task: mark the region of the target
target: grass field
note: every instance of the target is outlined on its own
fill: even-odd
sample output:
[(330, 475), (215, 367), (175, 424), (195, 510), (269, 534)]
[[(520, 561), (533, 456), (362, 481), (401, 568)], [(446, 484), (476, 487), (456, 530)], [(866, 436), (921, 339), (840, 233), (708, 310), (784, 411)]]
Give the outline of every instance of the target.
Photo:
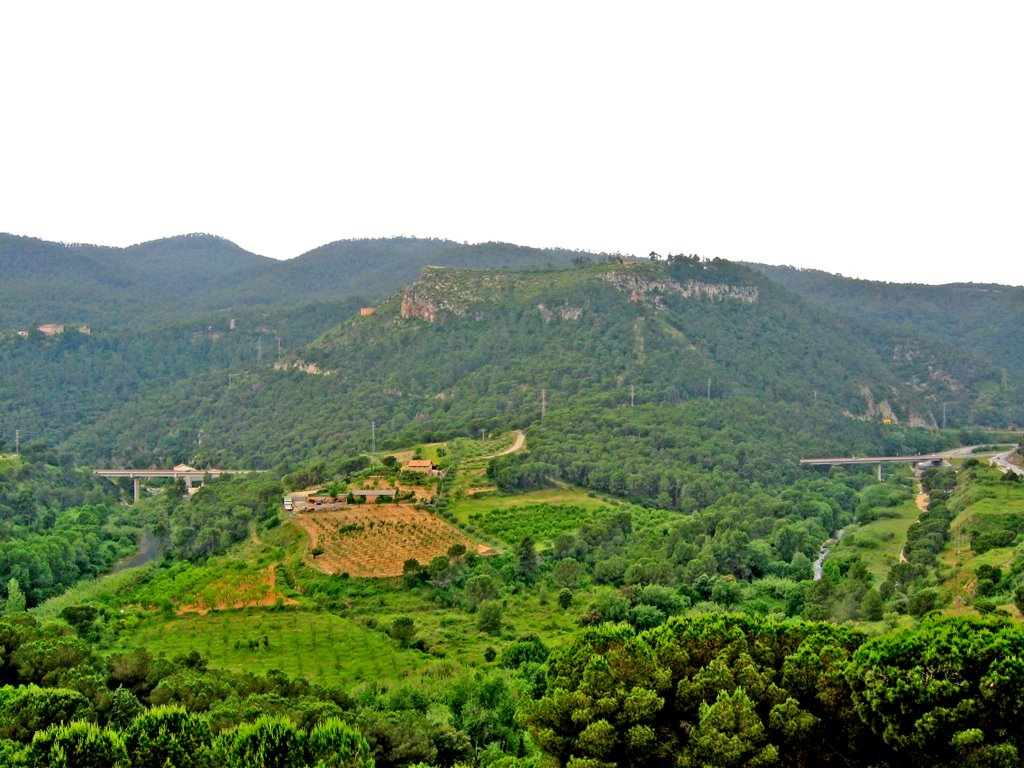
[[(414, 619), (417, 639), (421, 639), (429, 650), (450, 664), (476, 666), (485, 665), (484, 654), (488, 646), (500, 650), (504, 644), (524, 634), (535, 633), (553, 647), (565, 642), (578, 632), (578, 619), (592, 599), (591, 591), (586, 589), (576, 590), (574, 603), (565, 611), (557, 605), (557, 591), (549, 593), (542, 590), (511, 596), (503, 602), (503, 631), (498, 635), (491, 635), (480, 631), (477, 625), (478, 615), (438, 605), (400, 587), (383, 585), (375, 590), (374, 597), (352, 597), (347, 616), (360, 624), (370, 622), (385, 630), (399, 616), (409, 616)], [(353, 589), (359, 589), (359, 584), (353, 580)]]
[[(1008, 569), (1015, 560), (1015, 546), (994, 547), (978, 555), (971, 547), (971, 532), (978, 529), (998, 528), (1003, 521), (1015, 516), (1024, 516), (1024, 483), (1009, 484), (1002, 481), (1002, 475), (996, 469), (976, 468), (970, 487), (958, 492), (953, 501), (965, 504), (963, 510), (952, 522), (949, 542), (939, 555), (938, 560), (948, 575), (942, 586), (951, 598), (951, 613), (971, 612), (970, 604), (974, 591), (978, 566), (987, 565)], [(1020, 614), (1009, 600), (997, 600), (998, 605), (1014, 615)]]
[(487, 465), (493, 456), (514, 446), (518, 433), (514, 432), (489, 437), (485, 440), (472, 440), (465, 438), (454, 439), (447, 447), (453, 463), (458, 467), (452, 491), (456, 493), (471, 493), (486, 489), (493, 489), (493, 485), (486, 477)]
[(897, 506), (878, 509), (879, 513), (884, 516), (864, 524), (850, 524), (845, 530), (845, 534), (837, 549), (837, 553), (856, 553), (863, 559), (874, 580), (875, 586), (885, 579), (891, 566), (899, 561), (899, 556), (906, 542), (906, 535), (909, 528), (917, 519), (920, 513), (914, 499), (908, 499)]
[(421, 670), (427, 660), (421, 652), (399, 648), (394, 641), (349, 619), (328, 613), (303, 610), (243, 609), (169, 618), (153, 617), (140, 624), (117, 650), (145, 647), (156, 656), (172, 657), (196, 651), (208, 659), (210, 666), (241, 672), (264, 673), (274, 668), (319, 683), (345, 685), (376, 681), (395, 681)]
[(584, 491), (572, 488), (553, 488), (512, 495), (506, 495), (495, 492), (489, 495), (464, 497), (453, 505), (452, 509), (457, 520), (464, 524), (469, 522), (472, 515), (489, 513), (493, 511), (530, 505), (545, 504), (577, 506), (589, 511), (608, 506), (610, 502), (589, 495)]

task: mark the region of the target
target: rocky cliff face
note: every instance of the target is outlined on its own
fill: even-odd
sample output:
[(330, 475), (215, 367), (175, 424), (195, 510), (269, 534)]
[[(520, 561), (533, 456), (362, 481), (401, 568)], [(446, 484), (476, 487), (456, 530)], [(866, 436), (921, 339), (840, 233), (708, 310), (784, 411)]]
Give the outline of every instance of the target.
[(752, 305), (758, 301), (758, 287), (704, 282), (693, 280), (678, 282), (668, 277), (655, 277), (645, 274), (638, 274), (623, 270), (617, 270), (602, 274), (601, 278), (620, 290), (629, 293), (631, 301), (652, 306), (661, 309), (665, 308), (664, 297), (668, 295), (677, 295), (687, 298), (705, 299), (716, 302), (730, 300)]
[[(473, 306), (497, 300), (511, 292), (522, 293), (524, 299), (535, 301), (548, 293), (549, 280), (535, 273), (521, 273), (455, 270), (426, 266), (419, 281), (406, 287), (400, 295), (400, 315), (404, 318), (413, 318), (432, 323), (444, 314), (467, 318)], [(666, 309), (665, 297), (676, 296), (713, 302), (734, 301), (751, 305), (758, 301), (759, 293), (757, 286), (689, 279), (678, 282), (660, 269), (643, 265), (629, 264), (609, 269), (598, 274), (581, 275), (580, 286), (587, 280), (598, 279), (627, 294), (631, 301), (658, 309)], [(584, 307), (567, 303), (559, 305), (543, 301), (533, 304), (546, 322), (579, 320), (585, 312)], [(566, 284), (565, 272), (555, 272), (550, 279)]]

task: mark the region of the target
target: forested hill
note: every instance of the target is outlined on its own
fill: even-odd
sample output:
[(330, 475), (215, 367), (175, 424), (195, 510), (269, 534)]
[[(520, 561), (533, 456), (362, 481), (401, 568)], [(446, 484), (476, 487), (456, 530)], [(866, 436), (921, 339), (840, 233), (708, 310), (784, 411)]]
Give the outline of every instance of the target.
[(199, 313), (258, 306), (293, 306), (309, 302), (364, 297), (367, 302), (381, 299), (417, 277), (421, 268), (429, 264), (469, 267), (548, 268), (568, 265), (572, 259), (591, 256), (558, 249), (535, 249), (499, 243), (465, 245), (450, 241), (407, 238), (338, 241), (292, 259), (279, 261), (250, 253), (227, 240), (209, 235), (188, 235), (163, 239), (123, 248), (52, 242), (0, 233), (0, 333), (28, 329), (45, 323), (86, 324), (96, 329), (148, 327), (189, 320)]
[(969, 348), (973, 354), (1006, 371), (1012, 385), (1024, 381), (1024, 357), (1019, 353), (1024, 344), (1024, 287), (987, 284), (952, 284), (942, 285), (902, 284), (854, 279), (821, 271), (789, 267), (752, 264), (750, 266), (796, 293), (840, 315), (870, 321), (887, 328), (912, 329), (918, 336), (930, 338), (951, 348)]
[[(147, 461), (190, 460), (263, 466), (370, 447), (372, 421), (381, 447), (459, 434), (536, 424), (543, 412), (574, 423), (621, 424), (629, 404), (650, 423), (634, 426), (645, 446), (657, 452), (657, 421), (673, 422), (674, 408), (689, 415), (675, 427), (688, 430), (698, 402), (723, 407), (705, 420), (742, 429), (746, 417), (762, 418), (776, 427), (834, 436), (844, 413), (870, 424), (933, 424), (937, 403), (956, 403), (961, 413), (973, 409), (977, 395), (999, 379), (994, 369), (965, 365), (915, 368), (912, 360), (895, 365), (844, 321), (782, 289), (757, 272), (729, 262), (679, 258), (667, 263), (602, 264), (540, 272), (427, 268), (421, 278), (378, 306), (375, 315), (351, 318), (273, 370), (269, 364), (233, 380), (199, 378), (169, 386), (108, 414), (66, 444), (80, 455), (105, 455), (106, 446), (117, 443), (125, 456)], [(818, 443), (821, 449), (844, 446), (834, 441)], [(195, 437), (201, 427), (205, 436), (201, 449)]]
[(123, 248), (58, 243), (0, 233), (0, 331), (33, 327), (43, 323), (131, 326), (150, 324), (155, 320), (181, 318), (190, 302), (181, 300), (203, 290), (203, 286), (221, 275), (274, 260), (250, 253), (224, 239), (208, 235), (190, 235), (168, 238)]
[(263, 304), (284, 301), (291, 303), (308, 299), (331, 300), (353, 295), (363, 296), (369, 301), (381, 299), (416, 279), (424, 267), (430, 265), (473, 268), (548, 269), (568, 266), (573, 259), (601, 258), (601, 256), (559, 249), (540, 249), (501, 243), (463, 244), (447, 240), (397, 237), (382, 239), (341, 240), (322, 246), (293, 259), (254, 266), (242, 272), (223, 277), (210, 285), (203, 301), (206, 306), (233, 304)]

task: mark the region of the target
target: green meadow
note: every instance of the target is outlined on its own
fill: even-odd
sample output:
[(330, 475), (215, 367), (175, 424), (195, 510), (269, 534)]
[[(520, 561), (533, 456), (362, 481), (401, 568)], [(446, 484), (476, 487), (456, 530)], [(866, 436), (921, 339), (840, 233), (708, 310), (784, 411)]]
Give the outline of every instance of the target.
[(401, 648), (392, 640), (347, 618), (324, 612), (303, 610), (242, 609), (171, 617), (152, 617), (142, 622), (116, 650), (146, 648), (155, 656), (175, 657), (196, 651), (208, 660), (211, 667), (261, 674), (273, 669), (321, 683), (348, 686), (366, 682), (396, 681), (421, 669), (428, 659), (423, 653)]

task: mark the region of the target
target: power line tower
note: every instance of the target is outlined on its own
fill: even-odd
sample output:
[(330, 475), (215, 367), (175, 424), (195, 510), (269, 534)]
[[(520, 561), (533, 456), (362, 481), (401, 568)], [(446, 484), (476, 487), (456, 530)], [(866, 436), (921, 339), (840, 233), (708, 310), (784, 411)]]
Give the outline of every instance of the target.
[(257, 357), (256, 360), (257, 368), (261, 364), (262, 356), (262, 337), (258, 337), (256, 348)]
[(635, 402), (635, 385), (631, 384), (630, 387), (630, 406), (634, 408)]
[(542, 410), (541, 415), (541, 420), (543, 420), (546, 414), (547, 402), (546, 389), (542, 388), (541, 397), (541, 406)]
[(376, 451), (375, 423), (375, 420), (371, 422), (371, 442), (372, 448), (371, 452), (375, 453)]

